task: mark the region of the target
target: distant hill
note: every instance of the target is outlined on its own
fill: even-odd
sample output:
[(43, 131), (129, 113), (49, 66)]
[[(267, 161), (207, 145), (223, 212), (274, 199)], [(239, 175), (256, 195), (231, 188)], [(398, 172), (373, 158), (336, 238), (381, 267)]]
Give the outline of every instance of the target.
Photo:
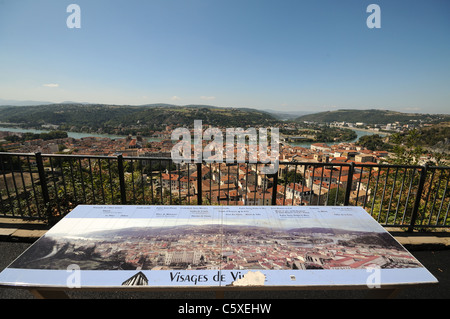
[(368, 124), (385, 124), (397, 122), (406, 123), (413, 121), (425, 121), (429, 123), (435, 122), (438, 123), (450, 119), (450, 115), (427, 114), (409, 113), (403, 113), (394, 111), (373, 109), (367, 110), (342, 109), (335, 111), (329, 111), (305, 115), (296, 118), (295, 121), (299, 122), (308, 121), (321, 123), (342, 122), (349, 122), (351, 123), (360, 122)]
[(64, 102), (62, 102), (58, 103), (46, 101), (26, 100), (14, 100), (4, 99), (0, 98), (0, 106), (28, 106), (39, 105), (60, 104), (91, 104), (87, 102), (62, 101)]
[(182, 224), (173, 226), (137, 227), (132, 227), (108, 230), (90, 232), (83, 235), (89, 238), (118, 238), (122, 237), (133, 238), (143, 238), (147, 236), (159, 236), (188, 235), (217, 234), (219, 231), (226, 235), (242, 235), (250, 233), (255, 236), (258, 235), (268, 235), (272, 236), (281, 234), (289, 234), (293, 236), (312, 235), (320, 236), (320, 234), (348, 235), (360, 237), (367, 236), (377, 236), (385, 234), (381, 232), (349, 230), (337, 228), (321, 227), (306, 227), (289, 229), (248, 225), (220, 224), (215, 224), (193, 225)]
[(263, 109), (262, 111), (269, 113), (276, 118), (282, 120), (292, 120), (300, 116), (307, 115), (305, 114), (309, 114), (312, 112), (298, 111), (288, 111), (269, 109)]
[(23, 100), (24, 101), (14, 100), (0, 99), (0, 106), (21, 106), (38, 105), (51, 104), (54, 102), (43, 101)]
[(199, 105), (178, 106), (167, 104), (155, 104), (138, 106), (95, 104), (83, 104), (58, 104), (27, 106), (4, 106), (0, 108), (0, 118), (2, 122), (17, 123), (21, 126), (31, 128), (39, 128), (44, 124), (58, 125), (60, 130), (66, 130), (82, 132), (119, 133), (129, 134), (135, 132), (146, 136), (150, 130), (163, 130), (165, 125), (193, 127), (195, 120), (202, 120), (204, 125), (228, 127), (269, 126), (278, 122), (273, 116), (266, 112), (251, 109), (235, 108), (227, 108)]

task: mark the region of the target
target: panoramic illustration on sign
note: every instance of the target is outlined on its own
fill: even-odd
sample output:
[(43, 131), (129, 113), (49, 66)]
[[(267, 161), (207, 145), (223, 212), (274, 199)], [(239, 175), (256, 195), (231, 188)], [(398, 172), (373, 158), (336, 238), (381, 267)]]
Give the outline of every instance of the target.
[[(223, 285), (232, 284), (243, 279), (247, 272), (258, 272), (260, 279), (255, 279), (260, 285), (302, 285), (302, 277), (310, 284), (326, 284), (328, 276), (337, 277), (347, 284), (364, 284), (368, 274), (366, 269), (395, 270), (408, 270), (415, 275), (422, 273), (428, 276), (428, 271), (386, 231), (363, 210), (357, 207), (279, 207), (199, 206), (78, 206), (7, 268), (5, 274), (26, 274), (28, 269), (39, 276), (43, 284), (53, 284), (52, 275), (58, 272), (67, 275), (67, 269), (72, 265), (79, 267), (81, 280), (85, 285), (103, 285), (97, 281), (106, 276), (105, 282), (110, 286)], [(306, 276), (312, 271), (321, 271), (321, 277), (312, 282)], [(396, 277), (394, 273), (383, 276), (388, 280)], [(93, 273), (100, 274), (96, 279)]]

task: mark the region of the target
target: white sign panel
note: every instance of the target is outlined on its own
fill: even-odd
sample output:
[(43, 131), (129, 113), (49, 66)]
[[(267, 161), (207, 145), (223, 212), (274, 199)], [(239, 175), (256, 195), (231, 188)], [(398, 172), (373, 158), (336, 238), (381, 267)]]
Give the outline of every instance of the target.
[(417, 283), (433, 283), (437, 281), (425, 268), (380, 225), (360, 207), (238, 206), (82, 206), (77, 207), (20, 256), (0, 274), (0, 284), (20, 286), (83, 287), (125, 287), (134, 286), (169, 287), (260, 286), (280, 286), (284, 287), (307, 286), (333, 286), (366, 285), (370, 287)]

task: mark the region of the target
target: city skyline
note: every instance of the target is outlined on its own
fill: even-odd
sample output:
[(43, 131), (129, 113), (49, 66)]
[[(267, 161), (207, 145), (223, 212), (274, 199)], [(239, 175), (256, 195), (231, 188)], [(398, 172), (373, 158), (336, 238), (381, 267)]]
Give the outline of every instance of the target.
[[(202, 0), (178, 1), (75, 1), (81, 9), (81, 28), (68, 28), (66, 21), (70, 14), (66, 10), (71, 1), (17, 1), (5, 0), (0, 3), (0, 70), (4, 76), (0, 78), (0, 99), (44, 101), (59, 103), (65, 101), (137, 105), (164, 103), (179, 105), (202, 104), (224, 107), (244, 107), (285, 111), (315, 112), (342, 109), (387, 109), (403, 112), (448, 114), (450, 74), (450, 45), (446, 40), (450, 26), (447, 14), (450, 5), (445, 1), (343, 1), (282, 1), (206, 1)], [(366, 21), (370, 14), (366, 10), (370, 3), (377, 3), (381, 9), (381, 28), (368, 29)]]
[[(266, 215), (256, 216), (250, 218), (231, 216), (221, 215), (205, 213), (202, 218), (180, 217), (177, 215), (173, 217), (145, 218), (95, 218), (91, 219), (73, 218), (67, 218), (60, 221), (51, 236), (54, 237), (88, 237), (97, 235), (107, 231), (111, 232), (125, 230), (143, 230), (141, 231), (171, 228), (173, 229), (191, 227), (215, 226), (221, 233), (222, 227), (234, 227), (232, 226), (263, 228), (272, 231), (284, 231), (301, 228), (303, 229), (326, 228), (332, 228), (350, 232), (354, 231), (381, 232), (385, 231), (382, 227), (376, 228), (372, 225), (367, 226), (364, 222), (362, 223), (352, 217), (339, 216), (338, 218), (326, 214), (323, 216), (312, 218), (303, 216), (300, 222), (290, 216), (284, 218), (280, 218), (275, 224), (272, 220), (268, 220)], [(254, 206), (250, 209), (260, 209), (265, 206)], [(302, 209), (299, 209), (295, 214), (302, 214)]]

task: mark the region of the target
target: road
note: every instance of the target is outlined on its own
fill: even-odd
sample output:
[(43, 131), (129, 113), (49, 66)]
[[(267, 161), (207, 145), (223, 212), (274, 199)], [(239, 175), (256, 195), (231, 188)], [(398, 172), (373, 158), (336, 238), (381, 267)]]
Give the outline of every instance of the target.
[[(427, 250), (412, 250), (411, 252), (438, 280), (440, 284), (420, 287), (412, 287), (407, 289), (403, 289), (396, 297), (400, 299), (445, 299), (450, 298), (450, 249), (445, 249), (435, 250), (431, 249)], [(233, 299), (237, 298), (242, 299), (301, 299), (308, 298), (317, 299), (340, 298), (350, 299), (357, 298), (364, 298), (366, 293), (359, 291), (273, 291), (269, 292), (235, 292), (225, 293), (225, 299)], [(82, 292), (73, 290), (68, 292), (69, 297), (77, 299), (105, 299), (128, 298), (177, 299), (204, 299), (215, 298), (214, 292), (163, 292), (153, 293), (147, 292), (143, 293), (111, 292)], [(0, 265), (0, 270), (4, 269), (24, 251), (31, 245), (30, 243), (16, 242), (0, 242), (0, 250), (1, 254)], [(0, 299), (28, 299), (33, 297), (27, 290), (7, 288), (0, 288)]]

